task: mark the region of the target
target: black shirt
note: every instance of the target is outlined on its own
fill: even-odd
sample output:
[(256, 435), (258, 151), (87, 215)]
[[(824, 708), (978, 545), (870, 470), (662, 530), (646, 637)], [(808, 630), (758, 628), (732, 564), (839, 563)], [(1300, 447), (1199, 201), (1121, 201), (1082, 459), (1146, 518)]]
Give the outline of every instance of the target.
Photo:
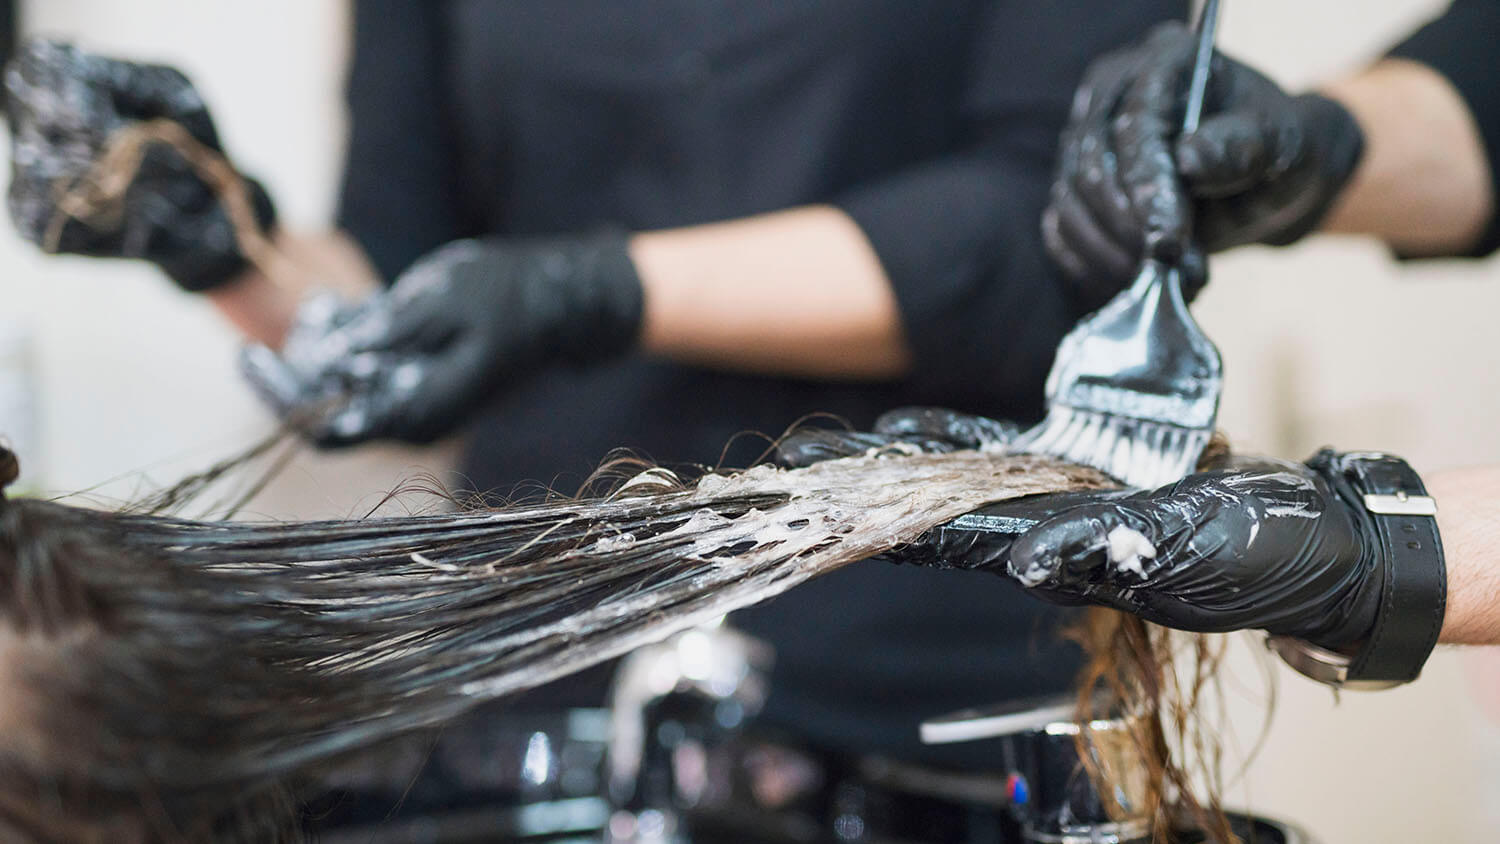
[[(1042, 383), (1061, 334), (1094, 303), (1076, 301), (1044, 256), (1038, 222), (1050, 183), (1056, 139), (1082, 71), (1092, 57), (1140, 37), (1157, 21), (1187, 16), (1181, 0), (1045, 0), (360, 0), (349, 90), (352, 131), (340, 219), (388, 278), (445, 241), (467, 236), (577, 232), (608, 226), (639, 230), (688, 225), (820, 202), (845, 210), (866, 233), (894, 286), (916, 363), (910, 376), (894, 383), (836, 383), (730, 374), (639, 357), (586, 371), (549, 371), (497, 398), (472, 427), (465, 472), (476, 488), (507, 493), (526, 480), (569, 490), (615, 447), (629, 447), (662, 462), (744, 465), (765, 449), (765, 440), (735, 436), (747, 430), (775, 435), (807, 413), (834, 413), (863, 428), (882, 410), (905, 404), (936, 404), (1022, 421), (1039, 415)], [(852, 567), (739, 616), (737, 624), (776, 643), (778, 660), (768, 718), (789, 722), (827, 743), (915, 755), (917, 720), (949, 710), (1067, 686), (1076, 657), (1054, 643), (1057, 614), (994, 578), (867, 564)]]

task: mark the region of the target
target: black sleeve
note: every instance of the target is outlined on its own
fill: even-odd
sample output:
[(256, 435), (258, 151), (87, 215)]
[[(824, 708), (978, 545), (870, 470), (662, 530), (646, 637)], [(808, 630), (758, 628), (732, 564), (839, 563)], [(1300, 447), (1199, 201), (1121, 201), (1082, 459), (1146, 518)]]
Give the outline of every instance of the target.
[(16, 0), (0, 0), (0, 67), (7, 66), (10, 58), (14, 51), (17, 41), (17, 19)]
[(1141, 37), (1158, 21), (1187, 18), (1186, 0), (1131, 0), (1104, 4), (1088, 0), (1037, 2), (986, 3), (983, 23), (976, 31), (964, 107), (970, 137), (955, 152), (846, 193), (835, 201), (865, 231), (894, 287), (914, 359), (913, 389), (942, 403), (963, 396), (965, 408), (1015, 406), (1019, 397), (1037, 402), (1060, 337), (1095, 303), (1078, 302), (1044, 250), (1039, 223), (1051, 183), (1058, 140), (1076, 87), (1091, 59)]
[[(1429, 23), (1392, 51), (1391, 56), (1417, 61), (1432, 67), (1449, 79), (1466, 102), (1478, 126), (1486, 152), (1495, 197), (1500, 198), (1500, 77), (1497, 73), (1497, 64), (1500, 60), (1500, 3), (1495, 0), (1455, 0), (1446, 14)], [(1500, 213), (1492, 217), (1483, 237), (1470, 255), (1476, 257), (1488, 255), (1500, 248)]]
[(352, 60), (346, 89), (351, 129), (337, 221), (363, 247), (381, 276), (389, 282), (420, 256), (443, 243), (467, 235), (461, 223), (443, 64), (443, 3), (432, 0), (356, 0)]

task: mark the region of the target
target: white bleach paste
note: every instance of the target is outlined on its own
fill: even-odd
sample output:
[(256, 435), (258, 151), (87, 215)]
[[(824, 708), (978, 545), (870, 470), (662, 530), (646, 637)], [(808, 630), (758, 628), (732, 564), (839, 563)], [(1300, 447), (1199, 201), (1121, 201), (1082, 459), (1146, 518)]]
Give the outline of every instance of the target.
[(1157, 551), (1153, 544), (1141, 533), (1124, 525), (1119, 525), (1110, 530), (1107, 536), (1109, 561), (1120, 571), (1129, 571), (1145, 580), (1144, 560), (1156, 558)]

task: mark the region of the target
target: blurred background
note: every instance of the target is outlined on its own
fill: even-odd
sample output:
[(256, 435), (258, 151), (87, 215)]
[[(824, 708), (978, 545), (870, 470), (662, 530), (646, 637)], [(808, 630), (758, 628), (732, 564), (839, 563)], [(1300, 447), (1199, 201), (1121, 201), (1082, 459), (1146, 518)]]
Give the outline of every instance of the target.
[[(1500, 268), (1492, 262), (1398, 264), (1375, 242), (1321, 238), (1291, 250), (1248, 249), (1216, 260), (1213, 281), (1194, 310), (1223, 352), (1228, 379), (1220, 421), (1239, 449), (1299, 458), (1324, 444), (1400, 452), (1422, 470), (1500, 460), (1500, 375), (1492, 325), (1500, 307)], [(236, 337), (203, 301), (182, 295), (147, 266), (44, 257), (0, 225), (0, 418), (23, 456), (24, 482), (39, 492), (87, 492), (103, 502), (120, 501), (234, 453), (274, 428), (235, 373)], [(1257, 641), (1237, 640), (1228, 670), (1233, 767), (1241, 763), (1265, 723), (1266, 671), (1279, 681), (1274, 715), (1259, 754), (1231, 792), (1233, 803), (1298, 821), (1329, 843), (1494, 841), (1500, 812), (1500, 705), (1487, 705), (1480, 689), (1500, 675), (1500, 656), (1486, 649), (1440, 651), (1414, 687), (1375, 695), (1334, 695), (1262, 659)], [(343, 150), (342, 78), (345, 71), (347, 10), (341, 0), (131, 0), (20, 0), (22, 31), (65, 35), (94, 50), (177, 65), (190, 74), (210, 103), (232, 158), (268, 184), (288, 225), (322, 229), (330, 219)], [(1431, 0), (1257, 0), (1226, 4), (1222, 45), (1292, 86), (1309, 86), (1367, 60), (1445, 4)], [(338, 455), (308, 453), (280, 475), (250, 509), (265, 516), (306, 518), (360, 513), (404, 478), (451, 466), (451, 450), (376, 447)]]

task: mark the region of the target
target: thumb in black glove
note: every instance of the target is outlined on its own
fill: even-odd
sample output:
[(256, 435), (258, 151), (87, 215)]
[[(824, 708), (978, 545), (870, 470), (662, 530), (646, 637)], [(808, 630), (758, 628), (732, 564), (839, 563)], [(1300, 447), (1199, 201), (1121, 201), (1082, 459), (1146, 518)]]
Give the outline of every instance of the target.
[(1172, 260), (1180, 257), (1189, 278), (1202, 278), (1200, 248), (1212, 252), (1250, 243), (1289, 244), (1316, 229), (1352, 175), (1363, 151), (1363, 133), (1351, 114), (1335, 101), (1313, 94), (1292, 97), (1256, 70), (1218, 53), (1213, 60), (1201, 125), (1194, 134), (1180, 134), (1197, 38), (1180, 23), (1160, 25), (1144, 42), (1098, 59), (1087, 72), (1063, 136), (1058, 172), (1042, 222), (1047, 248), (1058, 265), (1096, 295), (1128, 285), (1143, 255)]
[(258, 393), (283, 417), (297, 421), (316, 442), (327, 446), (348, 445), (382, 437), (425, 443), (460, 428), (479, 407), (511, 383), (555, 364), (589, 365), (624, 354), (636, 344), (642, 315), (643, 291), (623, 235), (612, 233), (598, 236), (524, 241), (472, 240), (449, 244), (417, 262), (386, 292), (356, 306), (330, 306), (324, 301), (305, 305), (279, 356), (264, 347), (250, 346), (242, 359), (242, 371)]
[[(7, 199), (12, 220), (23, 238), (58, 252), (99, 257), (140, 258), (158, 264), (179, 286), (191, 291), (209, 290), (232, 279), (247, 267), (229, 218), (218, 197), (181, 154), (161, 143), (150, 143), (122, 196), (120, 212), (87, 220), (69, 219), (59, 207), (60, 198), (89, 174), (121, 129), (162, 118), (180, 124), (197, 143), (222, 154), (219, 138), (204, 101), (186, 77), (174, 68), (119, 61), (86, 53), (70, 45), (39, 39), (26, 43), (6, 69), (6, 109), (12, 137), (12, 176)], [(258, 223), (265, 229), (274, 224), (275, 214), (269, 196), (257, 183), (247, 180)]]

